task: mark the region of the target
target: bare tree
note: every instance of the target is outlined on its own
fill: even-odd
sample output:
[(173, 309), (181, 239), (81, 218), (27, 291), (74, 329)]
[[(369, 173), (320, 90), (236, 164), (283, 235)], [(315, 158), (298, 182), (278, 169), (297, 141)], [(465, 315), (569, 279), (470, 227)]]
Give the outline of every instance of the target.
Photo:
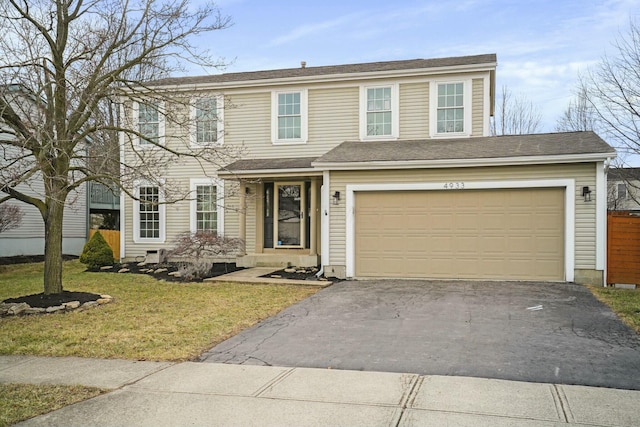
[(0, 233), (19, 227), (23, 218), (24, 214), (20, 208), (16, 205), (12, 204), (4, 204), (0, 206)]
[(628, 30), (625, 34), (620, 35), (614, 43), (615, 53), (611, 56), (604, 56), (596, 67), (590, 69), (588, 73), (580, 79), (580, 85), (598, 121), (599, 127), (608, 141), (614, 145), (620, 154), (640, 154), (640, 22), (631, 18)]
[[(35, 206), (41, 214), (45, 227), (44, 294), (62, 293), (62, 230), (64, 207), (72, 200), (77, 189), (89, 181), (97, 181), (107, 184), (116, 183), (133, 198), (133, 180), (140, 179), (164, 185), (166, 202), (186, 197), (188, 193), (161, 177), (169, 164), (193, 158), (205, 170), (215, 170), (227, 162), (220, 147), (193, 147), (188, 143), (164, 145), (131, 124), (130, 120), (118, 118), (118, 113), (134, 102), (162, 102), (166, 106), (166, 121), (175, 123), (176, 134), (181, 135), (180, 127), (187, 125), (184, 112), (176, 105), (187, 102), (184, 95), (159, 91), (146, 83), (183, 70), (184, 64), (194, 64), (205, 67), (217, 67), (223, 64), (193, 45), (194, 37), (227, 27), (230, 23), (213, 4), (193, 5), (187, 0), (3, 0), (0, 4), (0, 132), (0, 149), (3, 153), (0, 177), (0, 203), (14, 199)], [(114, 154), (118, 136), (122, 145), (132, 145), (127, 151), (135, 154), (123, 159)], [(134, 150), (134, 141), (144, 141), (155, 146), (156, 150)]]
[(569, 105), (561, 117), (557, 121), (555, 129), (558, 132), (591, 131), (595, 129), (597, 122), (596, 112), (589, 102), (587, 92), (585, 88), (581, 87), (574, 99), (570, 101)]
[(513, 135), (532, 134), (540, 131), (542, 116), (538, 108), (523, 95), (514, 96), (507, 86), (502, 86), (500, 97), (499, 97), (494, 118), (491, 124), (491, 135)]

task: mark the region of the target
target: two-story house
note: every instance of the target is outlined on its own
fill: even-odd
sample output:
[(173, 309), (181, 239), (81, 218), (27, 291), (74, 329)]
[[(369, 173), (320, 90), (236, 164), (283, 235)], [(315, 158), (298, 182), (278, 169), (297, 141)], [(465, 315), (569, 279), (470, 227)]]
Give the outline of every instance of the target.
[[(217, 103), (217, 124), (194, 105), (193, 139), (243, 148), (242, 157), (217, 171), (213, 181), (197, 167), (177, 166), (168, 174), (182, 180), (193, 190), (193, 201), (164, 206), (127, 199), (122, 204), (124, 259), (144, 256), (146, 251), (169, 247), (173, 236), (186, 230), (209, 229), (246, 240), (246, 252), (238, 257), (240, 265), (321, 265), (326, 276), (358, 278), (372, 277), (576, 281), (602, 284), (606, 253), (606, 164), (616, 152), (592, 132), (489, 137), (490, 121), (494, 106), (496, 54), (474, 56), (368, 63), (300, 68), (167, 79), (153, 83), (156, 88), (197, 94), (198, 102)], [(172, 126), (145, 108), (131, 108), (131, 114), (171, 145)], [(138, 193), (154, 200), (163, 189), (142, 186)]]
[[(6, 124), (0, 123), (0, 189), (0, 199), (8, 198), (8, 193), (3, 192), (1, 188), (6, 185), (28, 196), (44, 200), (45, 190), (41, 172), (32, 170), (35, 162), (32, 152), (14, 143), (15, 139), (13, 130)], [(45, 229), (43, 217), (37, 207), (15, 199), (9, 199), (3, 203), (12, 204), (19, 207), (23, 215), (19, 227), (0, 233), (0, 257), (43, 255), (45, 246)], [(62, 234), (62, 253), (66, 255), (80, 255), (87, 240), (88, 226), (88, 213), (87, 186), (83, 184), (69, 194), (65, 206)], [(32, 91), (21, 85), (0, 85), (0, 96), (18, 112), (26, 115), (34, 109)]]

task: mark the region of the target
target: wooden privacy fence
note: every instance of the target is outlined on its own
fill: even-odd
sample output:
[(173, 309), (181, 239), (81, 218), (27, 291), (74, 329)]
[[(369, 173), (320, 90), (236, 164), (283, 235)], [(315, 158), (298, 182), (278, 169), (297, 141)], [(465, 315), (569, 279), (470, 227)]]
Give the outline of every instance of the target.
[(120, 259), (120, 230), (97, 230), (91, 229), (89, 237), (90, 239), (96, 232), (100, 232), (100, 233), (112, 249), (114, 257), (116, 261)]
[(634, 215), (629, 212), (623, 211), (608, 212), (607, 231), (607, 284), (640, 284), (640, 216)]

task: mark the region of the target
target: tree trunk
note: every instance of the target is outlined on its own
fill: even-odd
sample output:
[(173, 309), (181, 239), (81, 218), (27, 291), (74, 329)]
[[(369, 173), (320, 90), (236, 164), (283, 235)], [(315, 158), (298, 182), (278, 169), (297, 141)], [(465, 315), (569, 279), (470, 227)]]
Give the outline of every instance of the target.
[(62, 246), (64, 203), (63, 201), (55, 200), (50, 199), (47, 211), (44, 219), (45, 229), (45, 251), (44, 255), (45, 259), (44, 268), (44, 294), (47, 295), (62, 293), (63, 289), (62, 284)]

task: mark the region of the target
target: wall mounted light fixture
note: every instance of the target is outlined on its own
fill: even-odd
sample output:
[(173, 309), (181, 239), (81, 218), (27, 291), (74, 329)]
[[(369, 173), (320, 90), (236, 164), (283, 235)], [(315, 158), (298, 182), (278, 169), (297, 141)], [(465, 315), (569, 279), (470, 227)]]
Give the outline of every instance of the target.
[(334, 206), (335, 205), (338, 205), (340, 200), (340, 193), (339, 191), (335, 191), (332, 197)]
[(582, 189), (582, 196), (584, 197), (584, 201), (587, 202), (591, 201), (591, 191), (588, 186), (584, 186)]

